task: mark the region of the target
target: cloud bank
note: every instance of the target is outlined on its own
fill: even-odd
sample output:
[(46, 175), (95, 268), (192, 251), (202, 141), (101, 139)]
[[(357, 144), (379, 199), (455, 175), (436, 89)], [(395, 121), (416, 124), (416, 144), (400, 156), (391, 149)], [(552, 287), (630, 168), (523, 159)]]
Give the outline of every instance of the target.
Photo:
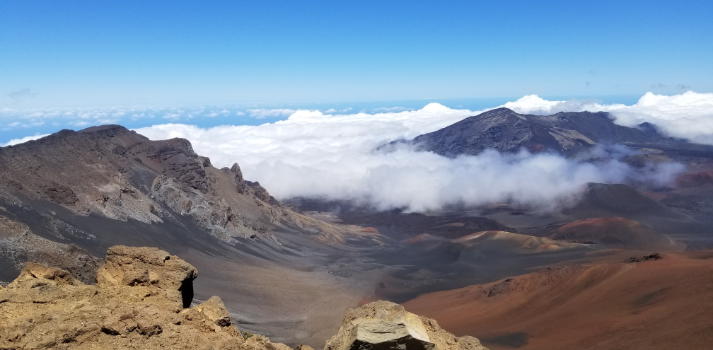
[[(260, 181), (272, 194), (281, 199), (300, 196), (355, 200), (371, 204), (381, 209), (404, 208), (415, 211), (435, 210), (452, 203), (487, 204), (507, 201), (549, 209), (572, 202), (587, 182), (620, 183), (634, 179), (656, 185), (667, 185), (683, 167), (676, 164), (650, 165), (641, 169), (633, 169), (619, 160), (632, 150), (614, 147), (593, 149), (598, 158), (608, 160), (593, 163), (584, 159), (565, 159), (557, 155), (524, 153), (504, 155), (492, 152), (449, 159), (430, 153), (416, 152), (404, 147), (390, 153), (373, 152), (376, 147), (397, 139), (410, 139), (421, 134), (434, 131), (485, 111), (451, 109), (435, 102), (417, 110), (401, 108), (372, 108), (369, 113), (353, 111), (349, 108), (319, 110), (277, 109), (250, 107), (164, 107), (104, 108), (32, 111), (0, 110), (0, 129), (31, 128), (38, 125), (70, 125), (77, 128), (106, 123), (131, 124), (135, 121), (146, 121), (140, 126), (172, 122), (135, 129), (152, 139), (189, 138), (198, 154), (210, 156), (214, 164), (221, 167), (239, 163), (247, 179)], [(634, 105), (608, 104), (582, 100), (552, 101), (530, 95), (502, 105), (521, 113), (544, 114), (571, 111), (604, 111), (612, 113), (616, 123), (627, 126), (635, 126), (643, 122), (653, 123), (666, 134), (705, 144), (713, 144), (713, 94), (688, 92), (671, 96), (647, 93)], [(201, 127), (185, 123), (197, 123), (217, 125), (235, 123), (243, 117), (253, 120), (285, 119), (259, 125)], [(18, 144), (40, 136), (12, 139), (9, 144)]]
[(24, 138), (13, 139), (6, 143), (2, 144), (0, 144), (0, 147), (3, 147), (15, 145), (27, 142), (32, 140), (36, 140), (43, 137), (50, 135), (48, 134), (41, 134), (43, 135), (38, 135), (23, 137)]
[(621, 104), (602, 104), (594, 102), (573, 100), (567, 101), (551, 101), (545, 100), (535, 95), (526, 96), (516, 101), (507, 103), (503, 105), (520, 113), (539, 114), (551, 114), (559, 112), (588, 111), (599, 111), (610, 112), (615, 118), (615, 123), (625, 126), (634, 127), (642, 123), (647, 122), (654, 124), (664, 133), (669, 136), (687, 139), (692, 142), (713, 145), (713, 93), (698, 93), (690, 91), (684, 93), (670, 96), (654, 94), (650, 92), (641, 97), (636, 104), (629, 106)]
[[(397, 139), (407, 139), (445, 127), (482, 111), (452, 109), (432, 102), (420, 110), (382, 113), (329, 114), (318, 111), (297, 110), (286, 120), (255, 126), (224, 126), (205, 128), (182, 124), (165, 124), (135, 130), (152, 139), (179, 137), (190, 139), (199, 154), (208, 155), (217, 166), (230, 166), (234, 161), (239, 163), (246, 178), (259, 181), (276, 197), (282, 199), (299, 196), (344, 200), (348, 199), (370, 204), (380, 209), (403, 208), (414, 211), (437, 210), (448, 204), (462, 203), (476, 205), (506, 202), (553, 210), (573, 202), (588, 182), (621, 183), (635, 179), (657, 185), (668, 184), (684, 168), (677, 164), (650, 165), (642, 169), (633, 169), (618, 159), (633, 152), (621, 147), (592, 149), (606, 160), (594, 163), (581, 159), (568, 159), (552, 154), (502, 154), (490, 150), (476, 156), (462, 156), (452, 159), (426, 152), (416, 152), (405, 146), (390, 153), (374, 152), (375, 147)], [(535, 96), (527, 96), (504, 106), (526, 113), (553, 113), (559, 111), (577, 110), (597, 104), (573, 101), (548, 101)], [(639, 120), (656, 108), (646, 107), (648, 94), (635, 106), (602, 105), (622, 112), (617, 120)], [(664, 100), (662, 105), (670, 105), (672, 101)]]

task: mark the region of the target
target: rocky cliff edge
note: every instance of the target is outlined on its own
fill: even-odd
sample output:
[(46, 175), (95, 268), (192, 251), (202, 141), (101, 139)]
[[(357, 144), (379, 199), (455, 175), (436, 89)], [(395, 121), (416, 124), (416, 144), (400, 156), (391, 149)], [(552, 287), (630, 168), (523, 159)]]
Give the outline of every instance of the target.
[[(272, 342), (266, 337), (241, 333), (231, 320), (229, 314), (220, 298), (215, 296), (200, 304), (190, 308), (193, 297), (193, 281), (198, 275), (197, 269), (179, 258), (156, 248), (113, 246), (108, 250), (104, 264), (97, 272), (97, 285), (88, 285), (76, 279), (68, 271), (35, 263), (27, 263), (18, 277), (5, 288), (0, 285), (0, 349), (207, 349), (276, 350), (289, 350), (287, 345)], [(347, 312), (338, 333), (327, 342), (325, 350), (385, 349), (474, 350), (485, 349), (475, 337), (456, 337), (440, 328), (434, 320), (408, 313), (400, 305), (384, 301), (378, 301)], [(309, 346), (299, 345), (297, 349), (312, 350)]]

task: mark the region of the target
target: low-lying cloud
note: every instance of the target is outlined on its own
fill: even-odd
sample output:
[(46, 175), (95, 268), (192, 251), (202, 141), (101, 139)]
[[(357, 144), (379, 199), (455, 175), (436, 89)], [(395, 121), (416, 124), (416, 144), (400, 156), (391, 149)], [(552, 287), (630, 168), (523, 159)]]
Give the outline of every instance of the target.
[(2, 144), (0, 144), (0, 147), (10, 146), (19, 144), (38, 139), (49, 135), (50, 134), (46, 134), (38, 135), (40, 134), (37, 135), (29, 136), (16, 139), (13, 139), (6, 143)]
[[(619, 183), (635, 180), (659, 186), (669, 184), (684, 168), (679, 164), (652, 164), (635, 169), (619, 160), (633, 151), (622, 147), (596, 148), (591, 152), (599, 152), (598, 161), (592, 162), (584, 158), (569, 159), (553, 154), (531, 154), (525, 151), (515, 154), (503, 154), (490, 150), (476, 156), (462, 156), (452, 159), (426, 152), (417, 152), (405, 146), (389, 153), (373, 151), (380, 145), (398, 139), (410, 139), (421, 134), (434, 131), (481, 112), (448, 108), (433, 102), (420, 110), (382, 113), (329, 114), (318, 111), (296, 111), (286, 120), (255, 126), (224, 126), (205, 128), (182, 124), (168, 124), (136, 129), (153, 140), (180, 137), (191, 140), (197, 153), (210, 156), (218, 167), (239, 163), (247, 179), (260, 181), (272, 194), (281, 199), (299, 196), (361, 201), (381, 209), (404, 208), (414, 211), (435, 210), (449, 204), (463, 203), (473, 205), (507, 202), (552, 210), (573, 202), (588, 182)], [(681, 118), (705, 120), (713, 108), (706, 108), (706, 101), (713, 101), (713, 95), (686, 93), (678, 96), (645, 95), (635, 106), (607, 105), (577, 101), (548, 101), (532, 95), (504, 105), (522, 113), (550, 114), (560, 111), (602, 110), (614, 113), (617, 123), (633, 126), (645, 121), (656, 122), (666, 132), (674, 136), (685, 137), (675, 133), (693, 132), (692, 128), (677, 130)], [(703, 128), (696, 128), (693, 138), (700, 141), (713, 141)]]
[[(593, 162), (586, 158), (567, 159), (551, 154), (501, 154), (491, 151), (475, 156), (463, 156), (451, 159), (424, 152), (417, 152), (405, 147), (390, 153), (374, 152), (376, 147), (397, 139), (410, 139), (424, 133), (432, 132), (484, 111), (448, 108), (435, 102), (417, 110), (400, 108), (371, 108), (369, 113), (348, 108), (317, 110), (271, 109), (258, 106), (131, 107), (31, 110), (0, 109), (0, 130), (27, 130), (28, 134), (40, 126), (48, 126), (80, 128), (98, 124), (115, 123), (138, 126), (172, 122), (135, 129), (152, 139), (189, 138), (198, 154), (210, 156), (214, 164), (221, 167), (239, 163), (247, 179), (260, 181), (272, 194), (281, 199), (299, 196), (357, 200), (383, 209), (402, 208), (418, 211), (437, 209), (451, 203), (486, 204), (506, 201), (550, 209), (572, 202), (588, 182), (617, 183), (637, 180), (658, 186), (668, 184), (684, 168), (677, 164), (659, 164), (633, 169), (620, 160), (632, 150), (620, 147), (596, 148)], [(643, 122), (653, 123), (665, 134), (705, 144), (713, 144), (713, 94), (689, 92), (671, 96), (647, 93), (634, 105), (608, 104), (582, 100), (552, 101), (530, 95), (502, 105), (521, 113), (544, 114), (572, 111), (609, 111), (618, 124), (635, 127)], [(275, 120), (289, 115), (287, 119), (261, 125), (227, 125), (207, 128), (188, 124), (239, 123), (238, 118)], [(12, 139), (7, 145), (21, 143), (41, 136)]]

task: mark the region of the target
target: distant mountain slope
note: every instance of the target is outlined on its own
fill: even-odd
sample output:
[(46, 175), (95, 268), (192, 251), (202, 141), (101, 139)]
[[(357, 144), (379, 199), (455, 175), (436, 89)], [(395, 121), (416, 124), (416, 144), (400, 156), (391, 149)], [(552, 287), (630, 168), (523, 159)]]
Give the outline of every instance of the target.
[(575, 217), (582, 219), (596, 217), (615, 216), (619, 216), (636, 219), (640, 217), (653, 216), (661, 218), (682, 219), (684, 216), (644, 195), (633, 187), (623, 184), (609, 184), (589, 183), (583, 194), (581, 199), (574, 207), (567, 209), (567, 212)]
[(516, 152), (523, 147), (534, 152), (546, 150), (552, 150), (566, 154), (575, 153), (598, 143), (634, 143), (638, 144), (657, 143), (671, 143), (676, 141), (659, 135), (652, 126), (648, 125), (639, 129), (626, 127), (615, 124), (607, 112), (594, 113), (588, 112), (564, 112), (546, 116), (519, 114), (507, 108), (498, 108), (463, 120), (440, 130), (419, 136), (410, 141), (396, 141), (389, 145), (394, 145), (405, 142), (416, 146), (419, 150), (428, 151), (450, 157), (463, 154), (474, 155), (488, 149), (495, 149), (502, 152)]
[[(167, 249), (172, 246), (197, 247), (218, 249), (221, 244), (237, 244), (260, 241), (256, 246), (270, 245), (282, 250), (272, 231), (303, 233), (324, 242), (343, 242), (345, 238), (336, 227), (294, 212), (274, 199), (259, 183), (244, 180), (239, 166), (235, 164), (230, 168), (218, 169), (212, 166), (209, 159), (196, 154), (187, 140), (179, 139), (152, 141), (121, 126), (100, 126), (76, 132), (65, 130), (38, 140), (0, 149), (0, 217), (30, 226), (28, 232), (62, 244), (75, 244), (99, 255), (111, 244), (151, 244)], [(0, 236), (0, 240), (10, 239), (10, 230)], [(20, 263), (15, 262), (10, 270), (19, 271)], [(15, 255), (18, 260), (27, 259), (27, 254)], [(72, 270), (73, 266), (60, 266)], [(214, 236), (216, 241), (205, 236)]]

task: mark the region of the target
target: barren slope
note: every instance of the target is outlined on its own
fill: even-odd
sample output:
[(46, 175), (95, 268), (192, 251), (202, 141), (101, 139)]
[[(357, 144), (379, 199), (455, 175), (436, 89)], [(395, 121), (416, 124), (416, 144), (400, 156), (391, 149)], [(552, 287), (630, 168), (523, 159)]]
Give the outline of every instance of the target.
[(679, 251), (685, 249), (685, 244), (673, 240), (634, 220), (630, 220), (619, 217), (605, 217), (580, 220), (569, 223), (557, 229), (551, 237), (556, 240), (563, 240), (583, 243), (587, 242), (600, 244), (608, 248), (612, 248), (649, 251)]
[(713, 251), (693, 253), (673, 253), (664, 255), (664, 259), (637, 263), (615, 263), (571, 266), (545, 270), (492, 283), (423, 295), (404, 304), (409, 311), (435, 318), (441, 325), (457, 334), (471, 334), (480, 338), (491, 349), (643, 349), (662, 348), (709, 349), (713, 325)]

